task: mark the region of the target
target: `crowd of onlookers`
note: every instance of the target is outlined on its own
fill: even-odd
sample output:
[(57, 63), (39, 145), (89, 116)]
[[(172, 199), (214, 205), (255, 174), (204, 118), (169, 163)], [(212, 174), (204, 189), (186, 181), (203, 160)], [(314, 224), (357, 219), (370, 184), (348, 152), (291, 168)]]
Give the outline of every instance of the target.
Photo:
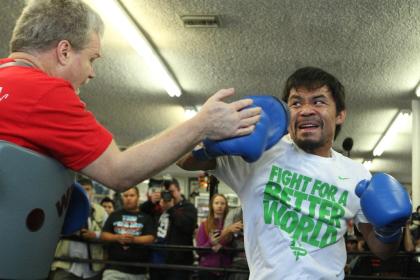
[[(99, 262), (73, 262), (57, 259), (53, 262), (49, 278), (54, 280), (65, 279), (103, 279), (107, 280), (118, 279), (163, 279), (230, 279), (235, 280), (248, 279), (248, 275), (243, 273), (226, 273), (222, 270), (217, 271), (213, 268), (226, 268), (248, 269), (243, 250), (233, 251), (224, 248), (243, 248), (242, 208), (230, 209), (225, 195), (219, 194), (212, 196), (209, 205), (209, 216), (198, 224), (196, 207), (181, 194), (181, 187), (176, 179), (157, 181), (152, 181), (147, 192), (147, 200), (140, 204), (140, 193), (137, 187), (133, 187), (118, 195), (120, 201), (115, 201), (107, 196), (98, 203), (94, 202), (93, 183), (84, 177), (79, 182), (87, 192), (91, 205), (91, 212), (84, 228), (77, 232), (70, 238), (61, 239), (56, 250), (56, 258), (65, 257), (111, 261), (106, 264)], [(178, 250), (172, 249), (164, 250), (157, 248), (151, 249), (144, 245), (150, 244), (163, 245), (174, 245), (204, 247), (208, 250)], [(174, 267), (163, 269), (159, 265), (182, 265), (190, 266), (198, 262), (199, 266), (213, 269), (195, 272)], [(148, 268), (143, 265), (145, 263), (153, 264)]]
[(416, 210), (412, 215), (411, 219), (408, 220), (404, 228), (399, 250), (399, 254), (387, 260), (382, 260), (369, 254), (369, 248), (352, 220), (348, 220), (348, 229), (345, 235), (346, 248), (348, 253), (347, 262), (345, 269), (346, 275), (360, 275), (383, 276), (394, 276), (398, 277), (409, 276), (420, 276), (420, 257), (406, 253), (413, 253), (420, 252), (420, 206), (418, 206)]
[[(210, 198), (208, 218), (198, 223), (196, 207), (182, 195), (179, 183), (176, 179), (158, 181), (152, 180), (147, 193), (146, 201), (140, 204), (140, 194), (137, 187), (133, 187), (118, 196), (117, 202), (107, 196), (98, 203), (94, 203), (94, 189), (91, 180), (82, 178), (79, 182), (87, 192), (91, 205), (91, 213), (83, 229), (74, 234), (81, 240), (63, 238), (59, 243), (56, 250), (56, 257), (65, 257), (113, 261), (107, 264), (99, 262), (72, 262), (57, 260), (53, 262), (49, 279), (55, 280), (66, 279), (87, 279), (91, 280), (102, 279), (108, 280), (117, 279), (149, 279), (154, 280), (181, 279), (226, 279), (235, 280), (248, 279), (248, 273), (228, 273), (219, 268), (231, 268), (248, 271), (244, 250), (225, 250), (238, 248), (242, 249), (244, 245), (242, 211), (241, 207), (230, 209), (226, 197), (221, 194), (215, 194)], [(385, 261), (364, 252), (369, 252), (369, 248), (354, 224), (349, 219), (347, 231), (344, 237), (348, 255), (345, 270), (347, 275), (404, 276), (420, 276), (420, 258), (409, 254), (397, 256)], [(420, 205), (404, 228), (400, 251), (408, 253), (420, 252)], [(185, 250), (150, 248), (143, 246), (148, 244), (192, 246), (208, 248), (208, 250)], [(198, 271), (177, 269), (174, 265), (190, 266), (194, 264), (211, 269)], [(169, 269), (158, 267), (162, 265), (172, 265)], [(153, 264), (148, 269), (144, 263)]]

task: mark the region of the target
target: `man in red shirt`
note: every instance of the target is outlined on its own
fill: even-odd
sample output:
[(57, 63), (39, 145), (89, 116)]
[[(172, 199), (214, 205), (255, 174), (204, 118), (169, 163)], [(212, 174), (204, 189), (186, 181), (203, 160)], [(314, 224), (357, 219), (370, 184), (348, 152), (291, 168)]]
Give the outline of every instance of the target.
[(55, 158), (67, 167), (90, 177), (117, 191), (122, 191), (146, 179), (171, 164), (205, 138), (219, 139), (251, 133), (260, 116), (260, 108), (240, 110), (252, 103), (250, 99), (242, 100), (231, 103), (223, 103), (223, 99), (234, 94), (234, 89), (222, 89), (209, 98), (199, 113), (193, 118), (146, 141), (121, 152), (109, 131), (100, 125), (80, 100), (77, 94), (79, 88), (95, 76), (92, 62), (101, 56), (101, 38), (104, 28), (102, 20), (96, 12), (80, 0), (39, 0), (30, 2), (24, 9), (15, 26), (10, 44), (11, 52), (9, 58), (0, 59), (0, 140), (5, 140)]

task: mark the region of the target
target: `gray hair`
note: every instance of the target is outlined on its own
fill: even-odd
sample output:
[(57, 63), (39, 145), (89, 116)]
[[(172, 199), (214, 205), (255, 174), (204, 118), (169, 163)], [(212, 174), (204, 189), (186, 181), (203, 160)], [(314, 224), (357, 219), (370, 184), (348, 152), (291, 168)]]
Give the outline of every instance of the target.
[(60, 40), (68, 40), (74, 49), (79, 50), (83, 49), (89, 42), (92, 31), (102, 37), (104, 30), (104, 25), (100, 16), (85, 3), (81, 0), (31, 0), (23, 10), (16, 23), (10, 43), (10, 48), (11, 52), (41, 52), (53, 48)]

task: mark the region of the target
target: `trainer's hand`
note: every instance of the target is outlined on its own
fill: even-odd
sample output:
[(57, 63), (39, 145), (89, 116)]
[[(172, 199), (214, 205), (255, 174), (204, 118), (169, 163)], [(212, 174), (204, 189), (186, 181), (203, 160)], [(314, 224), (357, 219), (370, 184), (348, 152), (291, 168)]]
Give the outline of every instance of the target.
[[(289, 120), (289, 115), (287, 105), (283, 102), (272, 96), (248, 96), (253, 102), (252, 108), (258, 107), (261, 109), (258, 123), (254, 125), (255, 129), (251, 134), (219, 140), (205, 139), (201, 148), (194, 149), (193, 154), (194, 158), (201, 161), (208, 161), (222, 155), (241, 156), (246, 162), (254, 162), (260, 158), (264, 152), (269, 149), (274, 145), (287, 133)], [(243, 99), (246, 105), (248, 99)]]
[(260, 117), (261, 108), (257, 107), (252, 108), (242, 109), (252, 104), (252, 99), (244, 99), (229, 103), (222, 102), (224, 99), (234, 94), (234, 88), (220, 90), (208, 99), (196, 117), (200, 119), (200, 122), (204, 124), (204, 138), (208, 138), (214, 140), (218, 140), (233, 137), (246, 135), (252, 132), (255, 128), (255, 124), (259, 121)]

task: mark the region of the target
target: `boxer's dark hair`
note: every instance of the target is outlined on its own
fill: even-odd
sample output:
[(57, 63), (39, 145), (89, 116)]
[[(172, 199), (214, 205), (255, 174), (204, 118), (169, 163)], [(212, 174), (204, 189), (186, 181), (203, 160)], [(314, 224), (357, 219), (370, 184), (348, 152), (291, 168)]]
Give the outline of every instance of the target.
[[(325, 71), (319, 68), (313, 67), (304, 67), (295, 71), (286, 81), (285, 86), (283, 92), (282, 100), (287, 103), (290, 93), (292, 89), (304, 88), (308, 90), (314, 90), (319, 88), (323, 86), (327, 86), (331, 92), (336, 105), (336, 110), (337, 114), (345, 109), (345, 91), (344, 87), (336, 77)], [(341, 125), (336, 125), (335, 134), (334, 138), (335, 140), (341, 129)]]

